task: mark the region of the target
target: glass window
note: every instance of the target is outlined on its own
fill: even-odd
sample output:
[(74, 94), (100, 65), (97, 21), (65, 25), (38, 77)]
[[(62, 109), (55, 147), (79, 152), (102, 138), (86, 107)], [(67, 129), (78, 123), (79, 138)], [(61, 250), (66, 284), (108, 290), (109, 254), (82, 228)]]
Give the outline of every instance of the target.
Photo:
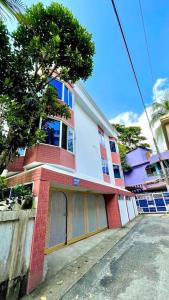
[(71, 151), (72, 153), (73, 151), (73, 129), (70, 127), (68, 127), (68, 141), (67, 150)]
[(68, 129), (67, 124), (66, 126), (63, 122), (62, 125), (62, 143), (61, 147), (67, 150), (67, 127)]
[(57, 89), (58, 98), (61, 99), (63, 99), (62, 94), (62, 89), (63, 83), (55, 79), (53, 79), (50, 81), (50, 85)]
[(57, 146), (59, 146), (60, 136), (60, 121), (56, 120), (48, 119), (43, 121), (42, 122), (42, 128), (47, 134), (45, 141), (45, 143)]
[(110, 147), (111, 152), (118, 152), (116, 150), (116, 146), (115, 141), (109, 141)]
[(102, 160), (102, 168), (103, 174), (105, 174), (109, 175), (108, 163), (107, 160), (103, 159)]
[(69, 107), (72, 108), (73, 106), (73, 102), (72, 95), (71, 91), (69, 91)]
[(121, 178), (120, 169), (119, 165), (113, 165), (114, 177), (117, 178)]
[(65, 104), (67, 104), (68, 106), (69, 102), (69, 91), (67, 87), (65, 85), (64, 88), (64, 100)]

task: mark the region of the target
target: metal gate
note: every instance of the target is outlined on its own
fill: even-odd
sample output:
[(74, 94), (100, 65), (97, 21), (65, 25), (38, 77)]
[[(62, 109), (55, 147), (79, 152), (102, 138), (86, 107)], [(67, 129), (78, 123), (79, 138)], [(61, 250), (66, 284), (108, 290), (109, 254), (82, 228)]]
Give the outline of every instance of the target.
[(138, 209), (139, 213), (161, 213), (166, 212), (166, 214), (169, 210), (169, 194), (168, 192), (164, 192), (162, 193), (154, 193), (140, 194), (136, 195), (136, 202)]
[(127, 196), (126, 199), (128, 211), (130, 221), (131, 219), (132, 221), (135, 217), (135, 212), (133, 204), (132, 198)]
[(124, 226), (129, 222), (129, 218), (127, 206), (126, 200), (124, 196), (119, 195), (118, 197), (118, 201), (120, 214), (121, 222), (122, 226)]

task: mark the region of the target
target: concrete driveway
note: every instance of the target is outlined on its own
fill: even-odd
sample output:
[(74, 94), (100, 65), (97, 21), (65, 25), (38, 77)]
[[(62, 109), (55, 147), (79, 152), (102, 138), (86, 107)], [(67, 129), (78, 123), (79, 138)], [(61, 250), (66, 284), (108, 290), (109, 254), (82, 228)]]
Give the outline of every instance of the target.
[(169, 299), (169, 215), (153, 215), (151, 216), (146, 216), (121, 240), (96, 264), (61, 298), (64, 300), (77, 300), (90, 299), (101, 300), (105, 299), (110, 300), (165, 300)]

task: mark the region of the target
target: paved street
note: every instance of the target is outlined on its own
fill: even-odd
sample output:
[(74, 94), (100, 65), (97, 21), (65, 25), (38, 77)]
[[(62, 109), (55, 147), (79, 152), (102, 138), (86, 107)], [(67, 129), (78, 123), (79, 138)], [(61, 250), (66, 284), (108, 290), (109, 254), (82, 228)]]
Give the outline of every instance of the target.
[(84, 299), (107, 300), (157, 300), (165, 300), (169, 299), (169, 220), (169, 216), (165, 215), (159, 216), (146, 216), (121, 240), (97, 263), (62, 297), (62, 300)]

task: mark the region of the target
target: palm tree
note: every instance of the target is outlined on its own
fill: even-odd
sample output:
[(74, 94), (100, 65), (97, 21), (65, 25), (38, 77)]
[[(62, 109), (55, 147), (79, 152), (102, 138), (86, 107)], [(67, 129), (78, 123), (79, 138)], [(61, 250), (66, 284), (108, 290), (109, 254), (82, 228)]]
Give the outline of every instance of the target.
[(151, 123), (153, 124), (160, 119), (160, 117), (165, 115), (169, 113), (169, 100), (165, 100), (161, 102), (154, 102), (152, 106), (153, 113), (152, 114), (151, 119)]
[(15, 17), (18, 21), (21, 21), (22, 13), (24, 6), (21, 0), (0, 0), (0, 18), (5, 19), (6, 19), (6, 16), (10, 17), (11, 15)]

